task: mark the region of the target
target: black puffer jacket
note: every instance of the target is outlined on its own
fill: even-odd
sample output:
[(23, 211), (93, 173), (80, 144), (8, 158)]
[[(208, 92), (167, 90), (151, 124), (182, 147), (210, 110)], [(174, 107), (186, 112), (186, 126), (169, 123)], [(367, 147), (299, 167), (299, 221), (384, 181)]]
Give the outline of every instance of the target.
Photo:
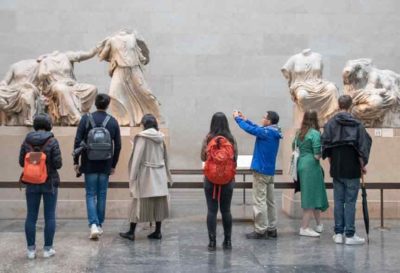
[(372, 140), (368, 133), (365, 129), (361, 122), (353, 117), (350, 113), (344, 112), (340, 112), (327, 122), (324, 127), (324, 131), (321, 137), (322, 147), (322, 154), (323, 158), (330, 157), (330, 150), (335, 147), (343, 146), (348, 145), (353, 146), (363, 160), (364, 165), (368, 164), (370, 151), (372, 143)]
[(45, 148), (44, 151), (47, 157), (46, 162), (47, 166), (48, 178), (45, 184), (41, 185), (27, 185), (27, 192), (54, 192), (54, 189), (57, 188), (60, 182), (60, 178), (57, 170), (62, 167), (62, 158), (60, 149), (58, 141), (54, 137), (53, 133), (45, 131), (35, 131), (29, 133), (26, 137), (22, 145), (20, 150), (19, 163), (21, 167), (24, 167), (24, 161), (26, 153), (31, 151), (30, 145), (36, 149), (40, 149), (46, 143), (48, 139), (52, 138)]

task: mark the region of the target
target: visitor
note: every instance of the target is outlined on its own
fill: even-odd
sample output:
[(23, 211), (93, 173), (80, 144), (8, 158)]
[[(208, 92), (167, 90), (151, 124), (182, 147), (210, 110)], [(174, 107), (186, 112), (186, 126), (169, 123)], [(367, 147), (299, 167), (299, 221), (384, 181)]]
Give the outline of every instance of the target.
[(349, 95), (341, 95), (338, 100), (340, 112), (330, 119), (324, 127), (324, 131), (322, 135), (322, 154), (323, 158), (329, 158), (330, 166), (330, 174), (333, 179), (334, 207), (334, 219), (335, 223), (333, 241), (338, 244), (357, 245), (365, 243), (365, 239), (358, 236), (355, 232), (355, 225), (356, 203), (360, 186), (360, 177), (366, 173), (366, 166), (368, 162), (372, 142), (371, 138), (360, 121), (353, 117), (351, 113), (352, 99)]
[(76, 151), (81, 149), (81, 152), (74, 153), (74, 167), (77, 177), (84, 173), (87, 212), (90, 231), (89, 239), (97, 240), (103, 233), (103, 224), (105, 219), (107, 191), (109, 180), (109, 176), (114, 174), (119, 158), (121, 147), (121, 142), (120, 129), (117, 121), (110, 115), (106, 111), (110, 103), (110, 97), (106, 94), (98, 94), (95, 100), (95, 104), (97, 111), (82, 116), (75, 138), (74, 149)]
[[(236, 167), (236, 162), (238, 153), (236, 141), (230, 130), (228, 121), (226, 115), (221, 112), (217, 112), (212, 116), (210, 130), (204, 139), (201, 150), (201, 160), (205, 162), (205, 167), (204, 188), (208, 211), (207, 214), (207, 225), (209, 240), (208, 250), (212, 251), (216, 251), (216, 231), (218, 207), (221, 211), (224, 234), (223, 249), (228, 250), (232, 248), (231, 238), (232, 232), (232, 226), (231, 203), (235, 181), (234, 178)], [(214, 172), (219, 171), (214, 158), (214, 149), (219, 151), (227, 155), (221, 163), (223, 164), (227, 173), (227, 177), (222, 178), (220, 185), (214, 184), (220, 181), (213, 178)]]
[(253, 195), (254, 231), (245, 235), (249, 239), (265, 239), (269, 237), (277, 238), (277, 216), (276, 205), (274, 195), (274, 180), (276, 161), (280, 140), (282, 136), (281, 130), (278, 126), (279, 116), (275, 111), (268, 111), (262, 116), (261, 126), (255, 124), (249, 120), (239, 111), (234, 111), (233, 115), (240, 128), (252, 135), (256, 136), (256, 138), (251, 167), (253, 171)]
[[(41, 199), (43, 199), (44, 215), (44, 240), (43, 257), (48, 258), (55, 255), (56, 252), (53, 247), (53, 241), (56, 229), (56, 208), (58, 192), (58, 187), (60, 182), (60, 178), (57, 170), (62, 167), (62, 159), (59, 144), (51, 131), (52, 127), (52, 123), (50, 117), (45, 114), (40, 114), (35, 117), (33, 123), (34, 132), (28, 133), (20, 149), (19, 162), (20, 166), (24, 168), (23, 174), (20, 181), (26, 185), (26, 193), (27, 215), (25, 223), (25, 232), (27, 244), (27, 256), (30, 260), (36, 258), (36, 246), (35, 242), (36, 236), (36, 226), (40, 205)], [(40, 156), (39, 162), (43, 160), (43, 179), (42, 181), (31, 181), (28, 177), (29, 175), (34, 176), (34, 173), (29, 174), (30, 169), (28, 165), (34, 164), (30, 166), (35, 170), (35, 165), (40, 167), (40, 163), (30, 161), (35, 158), (35, 153)], [(38, 184), (30, 184), (34, 182)]]
[[(327, 197), (326, 188), (325, 188), (323, 171), (319, 161), (321, 157), (321, 136), (319, 131), (318, 118), (317, 112), (313, 110), (307, 110), (304, 114), (300, 130), (297, 133), (292, 145), (293, 149), (297, 146), (300, 152), (297, 164), (298, 180), (299, 178), (301, 193), (301, 206), (303, 210), (303, 215), (302, 222), (299, 234), (302, 236), (315, 237), (319, 237), (323, 230), (323, 225), (320, 219), (320, 214), (329, 207)], [(315, 230), (310, 228), (310, 219), (314, 216), (316, 223)]]
[(147, 236), (150, 239), (162, 239), (161, 227), (162, 223), (169, 215), (169, 208), (168, 199), (169, 195), (168, 186), (168, 182), (172, 182), (171, 176), (168, 163), (168, 158), (164, 134), (159, 131), (157, 119), (151, 114), (147, 114), (142, 117), (141, 124), (143, 131), (136, 135), (133, 141), (133, 149), (129, 164), (129, 188), (132, 199), (129, 214), (130, 228), (128, 232), (120, 233), (121, 237), (131, 240), (135, 240), (135, 230), (138, 222), (156, 222), (155, 231)]

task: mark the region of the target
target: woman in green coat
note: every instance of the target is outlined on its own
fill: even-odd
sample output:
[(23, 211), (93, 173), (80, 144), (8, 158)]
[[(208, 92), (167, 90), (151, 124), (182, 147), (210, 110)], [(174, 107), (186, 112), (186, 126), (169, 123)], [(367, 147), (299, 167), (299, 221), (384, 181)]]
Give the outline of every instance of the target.
[[(320, 134), (319, 129), (317, 112), (313, 110), (309, 110), (304, 113), (302, 124), (293, 142), (293, 148), (297, 146), (299, 148), (300, 154), (297, 164), (298, 177), (300, 181), (301, 197), (301, 205), (304, 211), (301, 228), (299, 234), (303, 236), (318, 237), (323, 230), (323, 226), (320, 221), (320, 212), (325, 210), (329, 207), (328, 203), (322, 168), (319, 161), (321, 156)], [(315, 230), (309, 227), (310, 220), (314, 216), (317, 225)]]

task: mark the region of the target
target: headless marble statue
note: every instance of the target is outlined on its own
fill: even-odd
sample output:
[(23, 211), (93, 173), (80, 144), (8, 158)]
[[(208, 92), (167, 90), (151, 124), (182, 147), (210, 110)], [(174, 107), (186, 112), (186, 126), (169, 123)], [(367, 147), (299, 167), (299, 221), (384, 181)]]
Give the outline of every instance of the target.
[(81, 83), (77, 83), (74, 73), (74, 63), (83, 61), (91, 58), (96, 55), (97, 49), (95, 48), (88, 52), (84, 52), (80, 51), (76, 52), (71, 51), (63, 53), (56, 51), (52, 53), (41, 56), (38, 60), (40, 62), (39, 67), (38, 77), (42, 87), (42, 94), (48, 98), (49, 104), (49, 113), (53, 119), (53, 121), (56, 125), (69, 126), (73, 126), (79, 123), (82, 113), (89, 112), (97, 94), (97, 87), (91, 84)]
[(292, 56), (284, 65), (281, 70), (288, 83), (292, 100), (295, 102), (297, 110), (295, 114), (295, 126), (299, 126), (304, 112), (311, 109), (316, 110), (318, 113), (320, 124), (322, 125), (336, 112), (338, 107), (337, 100), (338, 92), (337, 88), (333, 83), (323, 80), (322, 77), (323, 67), (322, 58), (320, 54), (313, 52), (309, 49), (302, 50), (302, 52)]
[(343, 70), (344, 92), (353, 98), (353, 102), (352, 113), (368, 127), (400, 127), (400, 109), (399, 105), (400, 91), (400, 75), (390, 70), (382, 70), (375, 67), (371, 59), (363, 58), (364, 59), (349, 60)]
[(2, 124), (12, 126), (32, 125), (34, 116), (39, 109), (38, 105), (40, 92), (37, 87), (38, 81), (38, 69), (39, 63), (35, 60), (32, 59), (28, 60), (23, 60), (13, 64), (0, 83), (0, 109), (2, 112)]
[(110, 86), (109, 94), (111, 98), (110, 110), (121, 126), (138, 126), (144, 114), (152, 113), (159, 121), (160, 118), (159, 102), (148, 87), (143, 74), (143, 66), (149, 62), (149, 52), (147, 47), (143, 40), (139, 39), (135, 33), (123, 30), (110, 37), (108, 37), (100, 43), (98, 57), (102, 60), (109, 62), (109, 73), (112, 78)]

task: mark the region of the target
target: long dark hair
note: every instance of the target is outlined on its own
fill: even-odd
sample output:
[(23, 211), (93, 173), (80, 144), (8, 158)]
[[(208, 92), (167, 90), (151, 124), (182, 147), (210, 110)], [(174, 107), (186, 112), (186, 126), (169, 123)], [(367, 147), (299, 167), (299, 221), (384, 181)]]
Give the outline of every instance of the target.
[(308, 131), (312, 128), (319, 131), (318, 115), (316, 111), (314, 110), (307, 110), (304, 114), (303, 119), (299, 133), (299, 138), (300, 140), (304, 140), (304, 138)]
[(141, 125), (142, 124), (145, 130), (148, 129), (153, 128), (157, 130), (157, 131), (159, 130), (158, 125), (157, 119), (151, 114), (146, 114), (142, 117), (141, 121)]
[(229, 124), (227, 118), (225, 114), (221, 112), (216, 112), (212, 117), (211, 121), (210, 130), (208, 134), (208, 137), (207, 142), (208, 142), (213, 138), (216, 136), (222, 136), (226, 138), (233, 144), (234, 142), (234, 138), (230, 131)]

